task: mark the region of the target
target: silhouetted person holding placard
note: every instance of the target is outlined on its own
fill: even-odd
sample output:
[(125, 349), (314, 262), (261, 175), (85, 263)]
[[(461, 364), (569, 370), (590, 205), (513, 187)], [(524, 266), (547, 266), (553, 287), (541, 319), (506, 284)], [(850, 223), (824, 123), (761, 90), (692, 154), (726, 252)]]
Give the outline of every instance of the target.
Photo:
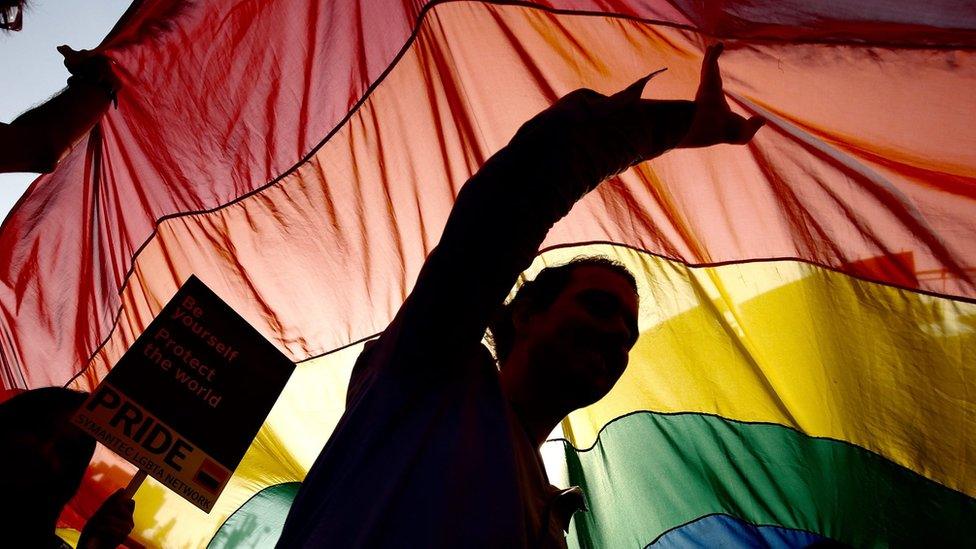
[[(45, 549), (65, 547), (64, 542), (55, 535), (56, 522), (63, 508), (77, 491), (95, 448), (95, 440), (73, 425), (70, 419), (86, 399), (87, 394), (56, 387), (25, 391), (0, 404), (0, 468), (4, 473), (0, 482), (0, 492), (5, 500), (2, 526), (4, 546)], [(83, 528), (78, 545), (79, 549), (115, 548), (124, 541), (133, 527), (134, 503), (123, 496), (120, 490), (107, 498)]]
[[(640, 99), (649, 76), (609, 98), (588, 89), (572, 92), (522, 126), (508, 146), (493, 156), (461, 189), (438, 246), (429, 254), (413, 290), (381, 337), (368, 344), (356, 363), (349, 389), (346, 411), (306, 479), (293, 505), (278, 546), (283, 547), (564, 547), (567, 522), (582, 502), (579, 488), (563, 491), (549, 485), (539, 452), (546, 437), (567, 414), (604, 396), (622, 375), (637, 335), (638, 298), (632, 277), (621, 267), (595, 260), (543, 272), (504, 310), (501, 305), (520, 272), (529, 266), (548, 231), (584, 195), (613, 174), (672, 149), (747, 143), (764, 123), (732, 113), (724, 97), (718, 65), (721, 46), (708, 49), (695, 101), (665, 101)], [(491, 321), (499, 367), (481, 341)]]

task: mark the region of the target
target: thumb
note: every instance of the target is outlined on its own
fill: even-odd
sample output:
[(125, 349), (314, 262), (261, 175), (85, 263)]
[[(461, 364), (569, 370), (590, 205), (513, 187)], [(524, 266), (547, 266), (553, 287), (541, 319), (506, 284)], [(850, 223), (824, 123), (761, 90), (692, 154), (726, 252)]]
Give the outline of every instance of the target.
[(75, 50), (67, 45), (61, 45), (56, 47), (56, 50), (64, 57), (66, 62), (76, 60), (80, 57), (82, 57), (86, 50)]
[(648, 82), (661, 73), (668, 69), (664, 67), (640, 78), (627, 87), (611, 96), (611, 101), (615, 103), (631, 103), (639, 100)]
[(116, 507), (122, 505), (127, 499), (125, 496), (124, 489), (118, 489), (107, 497), (102, 504), (107, 507), (116, 506)]
[(81, 51), (77, 51), (66, 45), (59, 45), (56, 49), (63, 57), (63, 63), (70, 73), (74, 74), (80, 67), (83, 61), (83, 56)]
[(731, 142), (737, 144), (745, 144), (752, 140), (755, 135), (765, 124), (765, 119), (760, 116), (754, 116), (743, 122), (739, 129), (738, 134)]

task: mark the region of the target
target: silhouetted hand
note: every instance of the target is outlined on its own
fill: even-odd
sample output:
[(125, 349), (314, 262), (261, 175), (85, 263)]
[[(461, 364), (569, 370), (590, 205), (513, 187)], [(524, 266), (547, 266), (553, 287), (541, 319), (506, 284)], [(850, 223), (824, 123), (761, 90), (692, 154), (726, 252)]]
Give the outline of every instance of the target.
[(134, 526), (133, 517), (135, 502), (124, 497), (124, 490), (120, 489), (107, 498), (85, 525), (79, 538), (78, 549), (115, 549), (126, 539)]
[(66, 45), (61, 45), (56, 49), (64, 58), (64, 64), (73, 77), (69, 81), (69, 85), (75, 80), (102, 87), (113, 95), (121, 88), (121, 82), (112, 70), (112, 61), (102, 54), (91, 50), (74, 50)]
[(672, 148), (704, 147), (717, 144), (746, 144), (765, 123), (761, 117), (745, 118), (731, 111), (724, 95), (718, 61), (723, 45), (718, 45), (707, 48), (702, 67), (701, 81), (694, 101), (642, 99), (641, 95), (647, 83), (666, 69), (653, 72), (613, 95), (607, 96), (589, 89), (578, 89), (566, 95), (523, 125), (513, 140), (535, 157), (534, 163), (554, 169), (562, 168), (595, 184), (632, 166), (655, 157)]
[(703, 61), (700, 82), (695, 99), (695, 112), (690, 128), (678, 147), (704, 147), (717, 144), (746, 144), (765, 123), (764, 118), (757, 116), (747, 119), (731, 111), (725, 97), (722, 86), (722, 78), (717, 60), (724, 49), (722, 42), (707, 48)]

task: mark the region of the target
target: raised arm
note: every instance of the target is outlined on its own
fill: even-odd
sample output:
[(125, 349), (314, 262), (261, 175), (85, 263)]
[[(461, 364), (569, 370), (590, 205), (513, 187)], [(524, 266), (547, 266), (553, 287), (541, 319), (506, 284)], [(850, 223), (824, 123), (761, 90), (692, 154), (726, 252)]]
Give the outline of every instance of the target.
[(588, 89), (572, 92), (522, 126), (509, 144), (491, 158), (461, 189), (440, 241), (423, 266), (414, 289), (380, 341), (419, 360), (406, 360), (406, 364), (427, 364), (435, 368), (434, 355), (450, 357), (444, 350), (465, 348), (480, 341), (489, 322), (522, 271), (529, 266), (550, 228), (583, 196), (607, 178), (635, 164), (653, 158), (674, 147), (702, 147), (720, 143), (747, 143), (764, 122), (759, 118), (746, 119), (731, 112), (725, 100), (718, 67), (721, 44), (706, 51), (700, 86), (695, 101), (661, 101), (641, 99), (641, 92), (654, 73), (609, 98)]
[(58, 49), (65, 57), (65, 65), (72, 74), (68, 81), (68, 87), (46, 102), (26, 112), (9, 124), (0, 124), (0, 172), (50, 172), (74, 144), (98, 122), (108, 108), (119, 85), (111, 70), (109, 60), (98, 54), (86, 51), (76, 52), (64, 45)]

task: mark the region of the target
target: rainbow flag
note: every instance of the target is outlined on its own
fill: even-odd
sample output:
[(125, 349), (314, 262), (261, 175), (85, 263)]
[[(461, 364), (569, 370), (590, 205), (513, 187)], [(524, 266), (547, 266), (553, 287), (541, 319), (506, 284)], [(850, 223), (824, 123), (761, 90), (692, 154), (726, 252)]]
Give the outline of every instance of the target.
[[(674, 151), (603, 183), (551, 231), (531, 271), (577, 255), (600, 253), (623, 261), (641, 278), (641, 336), (622, 381), (604, 400), (569, 417), (543, 450), (553, 481), (582, 485), (591, 510), (574, 518), (568, 541), (577, 547), (806, 545), (826, 538), (858, 546), (973, 546), (976, 542), (976, 157), (976, 11), (969, 2), (742, 0), (699, 2), (680, 0), (425, 1), (421, 0), (207, 1), (145, 0), (134, 4), (101, 46), (125, 83), (118, 104), (57, 168), (31, 185), (0, 231), (0, 378), (5, 389), (61, 385), (91, 390), (191, 273), (205, 281), (299, 366), (213, 512), (205, 514), (150, 480), (137, 492), (135, 541), (150, 547), (264, 545), (273, 544), (299, 484), (342, 412), (347, 378), (362, 344), (382, 331), (403, 301), (441, 231), (460, 186), (533, 115), (576, 87), (612, 92), (655, 69), (668, 67), (645, 92), (655, 98), (692, 98), (705, 45), (719, 38), (727, 45), (721, 61), (729, 102), (740, 112), (769, 120), (750, 146)], [(100, 449), (79, 494), (61, 518), (66, 537), (134, 472), (123, 461)]]

